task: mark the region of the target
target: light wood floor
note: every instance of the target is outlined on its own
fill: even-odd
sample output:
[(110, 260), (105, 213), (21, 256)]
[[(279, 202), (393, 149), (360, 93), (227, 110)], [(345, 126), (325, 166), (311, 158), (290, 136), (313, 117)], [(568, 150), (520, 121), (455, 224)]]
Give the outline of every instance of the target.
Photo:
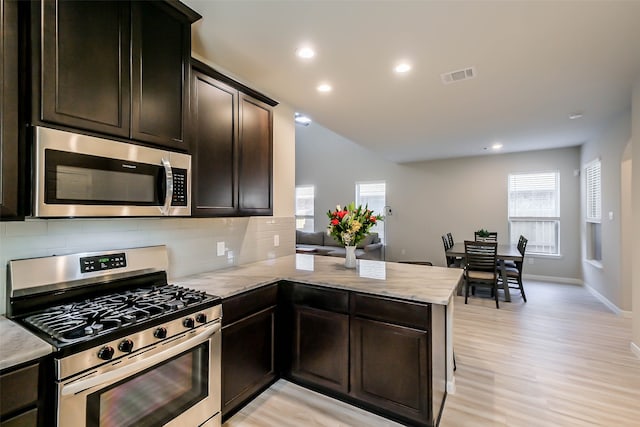
[[(502, 303), (498, 311), (492, 298), (471, 298), (466, 306), (462, 297), (457, 297), (454, 318), (454, 346), (457, 360), (456, 393), (448, 396), (440, 426), (445, 427), (471, 427), (492, 426), (527, 427), (573, 426), (640, 427), (640, 360), (631, 353), (629, 346), (631, 338), (631, 320), (615, 316), (582, 287), (538, 282), (525, 282), (528, 302), (524, 305), (517, 290), (512, 293), (512, 303)], [(397, 424), (283, 381), (279, 381), (226, 423), (225, 427), (390, 426)]]

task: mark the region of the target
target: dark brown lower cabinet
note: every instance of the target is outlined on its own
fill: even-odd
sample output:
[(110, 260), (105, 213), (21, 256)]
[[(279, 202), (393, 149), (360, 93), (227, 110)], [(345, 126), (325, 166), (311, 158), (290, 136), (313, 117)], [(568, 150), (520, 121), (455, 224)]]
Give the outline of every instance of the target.
[[(425, 427), (438, 425), (446, 394), (446, 371), (445, 306), (414, 302), (331, 288), (284, 281), (265, 290), (244, 294), (223, 303), (223, 348), (223, 416), (237, 410), (260, 392), (263, 387), (280, 376), (304, 386), (408, 425)], [(266, 301), (272, 301), (278, 291), (276, 336), (274, 339), (273, 307), (265, 307)], [(272, 352), (274, 340), (277, 351)]]
[(351, 322), (351, 395), (358, 399), (395, 414), (423, 423), (430, 418), (429, 373), (429, 351), (428, 332), (378, 321), (354, 317)]
[(294, 310), (293, 339), (293, 356), (291, 374), (293, 378), (319, 386), (344, 393), (348, 392), (349, 379), (348, 374), (349, 316), (345, 314), (295, 305)]
[(38, 397), (39, 390), (38, 386), (39, 378), (39, 367), (38, 363), (6, 372), (0, 375), (0, 427), (34, 427), (38, 425)]
[(222, 413), (224, 420), (232, 415), (246, 403), (277, 379), (277, 373), (275, 367), (275, 332), (277, 305), (277, 284), (269, 287), (239, 295), (223, 302), (222, 355)]

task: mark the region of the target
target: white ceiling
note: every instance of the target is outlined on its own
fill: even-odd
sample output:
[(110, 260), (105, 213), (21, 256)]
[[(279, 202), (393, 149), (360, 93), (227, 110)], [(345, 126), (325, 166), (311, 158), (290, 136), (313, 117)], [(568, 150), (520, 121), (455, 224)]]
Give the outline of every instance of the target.
[[(252, 87), (294, 107), (323, 126), (396, 162), (489, 154), (484, 148), (499, 140), (503, 145), (502, 153), (578, 145), (597, 136), (612, 118), (630, 108), (632, 84), (640, 75), (640, 1), (292, 1), (223, 1), (183, 0), (204, 17), (194, 25), (193, 50)], [(476, 67), (477, 78), (446, 85), (442, 83), (439, 74), (472, 66)], [(303, 42), (312, 45), (318, 54), (312, 60), (302, 61), (294, 53)], [(410, 61), (414, 67), (407, 75), (395, 75), (392, 68), (400, 58)], [(322, 81), (330, 82), (334, 89), (328, 94), (318, 93), (315, 88)], [(581, 119), (571, 120), (567, 117), (576, 110), (585, 114)]]

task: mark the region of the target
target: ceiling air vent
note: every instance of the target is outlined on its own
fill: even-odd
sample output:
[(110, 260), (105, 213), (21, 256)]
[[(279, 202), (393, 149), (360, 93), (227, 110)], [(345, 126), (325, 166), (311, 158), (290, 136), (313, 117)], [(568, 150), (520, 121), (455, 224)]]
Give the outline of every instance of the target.
[(469, 68), (463, 69), (441, 74), (441, 79), (444, 84), (448, 84), (465, 80), (471, 79), (476, 77), (476, 71), (474, 66)]

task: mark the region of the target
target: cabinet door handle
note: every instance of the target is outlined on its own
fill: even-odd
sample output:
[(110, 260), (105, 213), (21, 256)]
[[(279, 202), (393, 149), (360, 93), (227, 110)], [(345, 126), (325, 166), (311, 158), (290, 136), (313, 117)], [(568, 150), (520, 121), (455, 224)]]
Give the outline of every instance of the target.
[(174, 187), (173, 176), (171, 165), (169, 161), (163, 158), (162, 162), (165, 172), (166, 187), (164, 205), (160, 209), (161, 214), (168, 217), (170, 211)]

